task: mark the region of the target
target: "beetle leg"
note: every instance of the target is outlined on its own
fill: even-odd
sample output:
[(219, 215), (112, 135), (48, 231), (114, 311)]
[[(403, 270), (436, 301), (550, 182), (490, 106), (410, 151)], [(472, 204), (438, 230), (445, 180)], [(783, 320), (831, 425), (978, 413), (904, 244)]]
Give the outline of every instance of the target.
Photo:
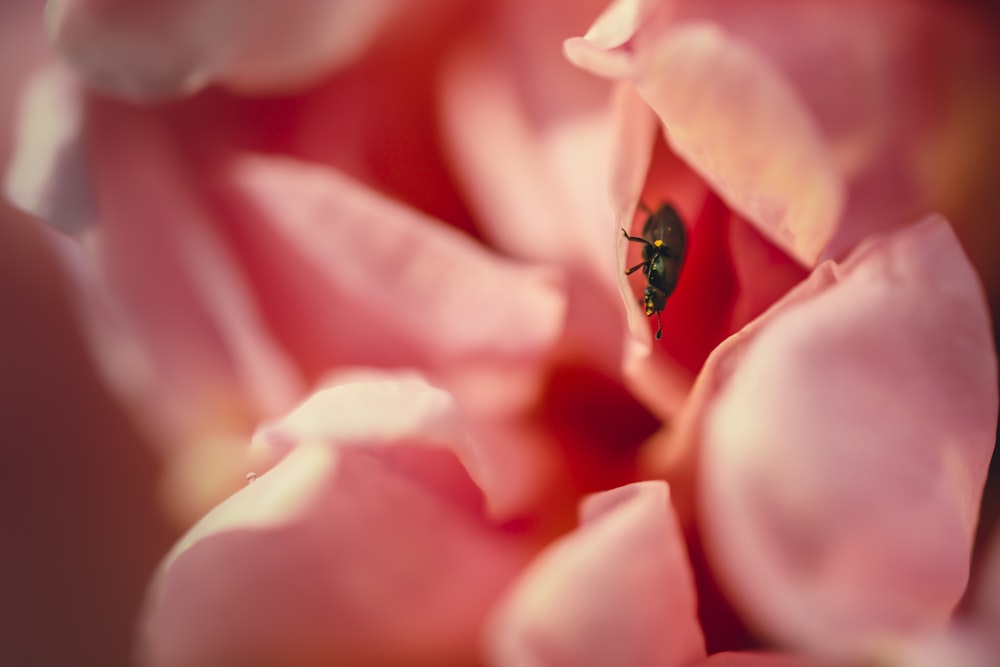
[(658, 311), (656, 312), (657, 320), (657, 324), (658, 328), (655, 334), (655, 339), (660, 340), (662, 336), (662, 326), (660, 316), (660, 312)]
[(649, 262), (648, 261), (642, 262), (628, 269), (625, 273), (625, 275), (630, 275), (640, 268), (646, 268), (649, 266)]
[(626, 239), (633, 242), (638, 242), (642, 243), (646, 245), (651, 245), (648, 240), (642, 237), (630, 236), (627, 231), (622, 227), (621, 230)]

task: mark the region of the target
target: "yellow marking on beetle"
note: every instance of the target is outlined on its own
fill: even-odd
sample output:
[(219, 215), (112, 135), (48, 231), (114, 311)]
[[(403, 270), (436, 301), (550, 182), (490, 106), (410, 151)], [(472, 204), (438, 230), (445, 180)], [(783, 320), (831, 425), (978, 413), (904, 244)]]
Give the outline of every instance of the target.
[(661, 240), (657, 240), (655, 241), (654, 241), (653, 245), (658, 248), (663, 246), (663, 241)]

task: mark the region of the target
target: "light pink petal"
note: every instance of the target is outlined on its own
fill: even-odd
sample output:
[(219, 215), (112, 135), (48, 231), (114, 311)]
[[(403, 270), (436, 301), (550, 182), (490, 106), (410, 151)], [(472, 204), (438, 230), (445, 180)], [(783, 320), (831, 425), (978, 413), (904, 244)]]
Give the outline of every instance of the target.
[[(217, 213), (188, 181), (190, 164), (167, 128), (151, 116), (131, 113), (108, 104), (92, 102), (87, 139), (102, 148), (91, 155), (91, 166), (100, 218), (100, 231), (83, 239), (95, 289), (111, 296), (121, 318), (143, 350), (126, 350), (133, 358), (107, 362), (129, 377), (119, 380), (136, 402), (151, 408), (165, 441), (195, 438), (207, 432), (247, 429), (263, 414), (275, 414), (287, 408), (303, 392), (302, 377), (267, 327), (245, 276), (240, 257), (218, 223)], [(105, 353), (113, 355), (120, 341), (104, 341)]]
[[(323, 443), (340, 447), (379, 447), (409, 444), (447, 449), (458, 455), (477, 483), (483, 475), (482, 464), (472, 454), (472, 443), (456, 401), (450, 394), (429, 384), (418, 373), (381, 371), (373, 369), (347, 369), (333, 374), (323, 382), (324, 387), (312, 393), (293, 410), (279, 419), (267, 422), (258, 427), (253, 439), (248, 463), (252, 476), (263, 474), (302, 442)], [(479, 509), (483, 506), (483, 494), (466, 482), (457, 486), (446, 479), (435, 478), (435, 486), (440, 492), (451, 491), (453, 499), (466, 506)], [(527, 476), (527, 466), (519, 470), (522, 477)], [(483, 488), (493, 490), (492, 484), (483, 484)]]
[(595, 21), (583, 37), (567, 39), (564, 43), (564, 52), (571, 62), (596, 74), (611, 78), (627, 78), (632, 70), (631, 55), (627, 49), (617, 49), (627, 43), (647, 19), (656, 12), (658, 5), (663, 5), (657, 0), (614, 0)]
[(571, 292), (569, 320), (566, 331), (571, 347), (588, 350), (597, 365), (609, 373), (618, 369), (624, 327), (616, 287), (614, 243), (617, 227), (608, 198), (608, 167), (612, 157), (614, 110), (611, 86), (573, 68), (551, 45), (586, 23), (592, 3), (575, 3), (571, 11), (543, 3), (513, 3), (498, 7), (502, 17), (469, 38), (450, 54), (443, 73), (442, 98), (444, 138), (458, 181), (467, 194), (485, 236), (512, 255), (559, 266), (568, 273)]
[[(272, 298), (270, 287), (263, 292), (271, 322), (308, 367), (320, 370), (341, 365), (408, 366), (422, 368), (430, 380), (455, 395), (468, 418), (487, 434), (506, 428), (508, 419), (520, 419), (538, 395), (553, 348), (563, 330), (565, 298), (551, 272), (502, 261), (454, 232), (363, 188), (335, 172), (298, 163), (255, 159), (236, 162), (231, 175), (244, 213), (260, 223), (245, 230), (245, 243), (261, 276), (281, 276), (283, 288), (299, 295), (298, 304)], [(462, 456), (496, 510), (521, 504), (525, 495), (535, 493), (554, 464), (522, 438), (503, 439), (510, 447), (488, 447), (481, 438)]]
[(365, 448), (336, 449), (322, 444), (303, 445), (203, 519), (167, 557), (147, 599), (142, 622), (141, 652), (148, 667), (202, 664), (410, 664), (433, 665), (467, 664), (474, 659), (479, 627), (490, 605), (529, 556), (516, 539), (488, 525), (481, 516), (439, 495), (427, 477), (467, 478), (451, 454), (439, 450), (413, 449), (406, 465)]
[[(551, 273), (498, 259), (455, 231), (364, 188), (335, 171), (291, 161), (250, 157), (233, 161), (225, 177), (231, 179), (232, 204), (249, 224), (241, 232), (241, 244), (251, 259), (271, 323), (310, 368), (320, 371), (338, 365), (413, 366), (423, 368), (474, 408), (500, 414), (529, 402), (542, 365), (561, 331), (564, 314), (563, 293)], [(298, 294), (293, 304), (284, 295)]]
[(829, 667), (829, 664), (807, 657), (793, 654), (762, 651), (758, 652), (727, 652), (714, 654), (704, 661), (697, 663), (691, 667)]
[(842, 656), (863, 653), (892, 638), (940, 627), (948, 618), (966, 585), (973, 531), (995, 433), (997, 412), (996, 363), (981, 287), (945, 220), (935, 217), (864, 245), (842, 266), (817, 270), (816, 279), (764, 316), (765, 324), (735, 338), (709, 386), (701, 453), (701, 515), (710, 559), (724, 586), (748, 618), (769, 635), (789, 643)]
[(968, 197), (968, 185), (983, 148), (972, 148), (990, 133), (981, 120), (989, 115), (995, 75), (985, 63), (996, 61), (996, 39), (976, 7), (937, 3), (833, 3), (822, 0), (742, 2), (738, 0), (645, 3), (633, 0), (615, 3), (584, 37), (568, 40), (563, 47), (571, 61), (599, 76), (633, 82), (664, 122), (670, 144), (703, 175), (732, 206), (809, 265), (826, 257), (840, 257), (871, 232), (899, 225), (936, 206), (958, 207), (955, 200)]
[(1000, 659), (1000, 644), (995, 626), (991, 627), (972, 626), (959, 622), (946, 631), (919, 638), (902, 646), (893, 646), (888, 652), (882, 663), (896, 667), (939, 667), (944, 665), (959, 667), (995, 667)]
[(815, 123), (792, 89), (752, 45), (735, 39), (709, 24), (689, 24), (675, 28), (640, 53), (634, 80), (638, 90), (662, 119), (670, 146), (709, 182), (712, 187), (732, 208), (760, 225), (762, 231), (799, 259), (811, 264), (826, 245), (840, 218), (844, 186)]
[[(281, 3), (247, 2), (239, 0), (150, 0), (140, 3), (128, 0), (59, 0), (49, 3), (46, 15), (49, 33), (57, 48), (93, 86), (126, 98), (148, 100), (187, 94), (213, 83), (222, 83), (244, 91), (288, 92), (308, 84), (356, 59), (405, 5), (395, 0), (296, 0)], [(437, 11), (425, 8), (424, 19)]]
[(0, 169), (6, 169), (11, 158), (14, 127), (18, 121), (21, 92), (34, 73), (40, 68), (50, 65), (54, 57), (45, 38), (44, 29), (39, 20), (39, 3), (29, 0), (6, 0), (0, 8), (0, 88), (5, 93), (0, 100)]
[(86, 157), (83, 132), (84, 100), (77, 85), (62, 67), (50, 67), (41, 71), (26, 82), (13, 135), (14, 142), (12, 158), (5, 175), (5, 194), (11, 202), (67, 232), (76, 232), (90, 225), (95, 217), (90, 180), (86, 176)]
[[(487, 421), (501, 421), (533, 403), (550, 354), (563, 330), (565, 302), (560, 279), (551, 272), (500, 259), (441, 223), (393, 202), (338, 172), (305, 163), (232, 154), (227, 141), (179, 142), (185, 127), (183, 118), (92, 99), (88, 108), (87, 140), (95, 146), (91, 168), (101, 218), (99, 235), (87, 239), (80, 274), (94, 298), (120, 331), (100, 328), (93, 339), (108, 375), (162, 440), (187, 443), (186, 458), (177, 460), (178, 482), (217, 468), (230, 483), (242, 481), (231, 463), (197, 456), (212, 439), (247, 433), (260, 418), (281, 413), (302, 396), (303, 379), (315, 380), (337, 366), (416, 367), (462, 398), (463, 407)], [(175, 487), (176, 497), (219, 499), (219, 483), (213, 493), (195, 494)]]
[(1000, 537), (995, 528), (987, 546), (977, 555), (983, 560), (977, 562), (971, 588), (963, 605), (963, 609), (948, 627), (939, 632), (934, 632), (892, 648), (886, 663), (901, 667), (936, 667), (940, 665), (954, 665), (964, 667), (992, 667), (1000, 663)]
[(389, 372), (370, 369), (357, 369), (337, 372), (323, 383), (324, 387), (312, 393), (290, 412), (279, 419), (262, 423), (255, 431), (253, 446), (263, 451), (285, 452), (300, 441), (321, 441), (343, 445), (358, 442), (395, 442), (401, 438), (419, 436), (424, 444), (435, 443), (445, 445), (461, 441), (465, 436), (458, 407), (450, 394), (429, 384), (415, 372)]
[[(574, 23), (569, 19), (584, 12), (580, 8), (563, 15), (543, 6), (520, 3), (516, 12), (491, 26), (492, 31), (469, 38), (451, 53), (445, 67), (442, 93), (445, 139), (460, 184), (467, 191), (488, 236), (501, 247), (518, 256), (592, 270), (610, 263), (611, 224), (607, 188), (607, 165), (612, 151), (610, 127), (612, 121), (611, 86), (575, 69), (550, 47)], [(520, 33), (530, 29), (533, 40), (525, 40)]]
[(907, 222), (933, 208), (956, 205), (953, 195), (959, 190), (968, 198), (970, 171), (983, 170), (971, 157), (989, 134), (979, 118), (996, 116), (993, 94), (996, 69), (988, 66), (998, 58), (995, 29), (974, 3), (895, 2), (883, 3), (836, 3), (823, 0), (742, 2), (738, 0), (714, 0), (679, 4), (671, 21), (708, 20), (738, 39), (751, 44), (790, 85), (818, 127), (847, 189), (841, 222), (823, 257), (841, 257), (861, 239), (877, 230)]
[[(757, 223), (766, 234), (805, 262), (814, 262), (837, 227), (843, 201), (843, 184), (816, 124), (786, 80), (748, 43), (734, 38), (709, 23), (690, 22), (673, 26), (668, 30), (637, 35), (630, 48), (621, 47), (616, 59), (629, 58), (613, 66), (617, 76), (629, 78), (662, 121), (671, 147), (706, 179), (730, 206)], [(575, 56), (589, 51), (575, 41), (567, 45), (567, 54), (577, 63), (605, 76), (609, 72)]]
[(661, 482), (643, 482), (588, 497), (581, 506), (581, 526), (545, 550), (521, 577), (493, 617), (487, 643), (490, 664), (500, 667), (534, 667), (646, 665), (655, 666), (688, 665), (704, 656), (704, 643), (696, 615), (695, 593), (684, 542), (672, 510), (667, 486)]

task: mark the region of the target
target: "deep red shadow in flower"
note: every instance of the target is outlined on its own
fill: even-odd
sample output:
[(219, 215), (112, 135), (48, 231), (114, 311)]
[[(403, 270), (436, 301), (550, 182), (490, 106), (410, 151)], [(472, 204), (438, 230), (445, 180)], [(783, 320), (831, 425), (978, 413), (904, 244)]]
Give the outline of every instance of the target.
[(681, 277), (675, 292), (668, 301), (663, 313), (663, 337), (660, 343), (671, 356), (694, 374), (699, 370), (710, 352), (729, 334), (733, 303), (737, 295), (737, 283), (730, 257), (728, 234), (732, 214), (726, 205), (713, 193), (709, 192), (696, 219), (688, 222), (688, 249)]
[(692, 568), (698, 597), (698, 616), (705, 639), (706, 648), (709, 655), (722, 651), (754, 650), (762, 648), (761, 642), (745, 624), (726, 597), (710, 568), (706, 558), (703, 541), (694, 522), (688, 528), (686, 538), (688, 553)]
[(636, 454), (638, 447), (660, 427), (659, 421), (629, 394), (620, 383), (596, 370), (582, 366), (563, 366), (555, 369), (550, 376), (539, 410), (539, 416), (543, 429), (552, 434), (564, 458), (576, 491), (582, 494), (608, 489), (635, 481), (637, 475)]

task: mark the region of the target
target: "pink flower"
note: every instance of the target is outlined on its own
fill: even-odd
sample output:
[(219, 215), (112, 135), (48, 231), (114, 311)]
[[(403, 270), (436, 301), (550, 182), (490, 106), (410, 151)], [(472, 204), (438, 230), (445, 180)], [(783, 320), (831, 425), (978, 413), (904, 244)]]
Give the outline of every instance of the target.
[[(133, 3), (76, 1), (49, 5), (49, 31), (77, 72), (48, 71), (29, 90), (9, 188), (18, 202), (79, 236), (52, 239), (77, 281), (80, 310), (102, 371), (157, 439), (167, 468), (167, 497), (175, 516), (202, 518), (162, 563), (143, 612), (140, 650), (147, 665), (275, 663), (806, 665), (820, 659), (863, 660), (946, 626), (963, 591), (996, 424), (997, 372), (983, 290), (946, 219), (928, 212), (936, 182), (910, 160), (952, 124), (912, 112), (946, 77), (916, 84), (902, 74), (928, 47), (920, 31), (934, 21), (945, 53), (955, 36), (983, 39), (963, 18), (915, 4), (861, 9), (833, 4), (615, 2), (580, 39), (599, 6), (541, 5), (514, 0), (473, 7), (441, 0), (416, 11), (400, 3), (298, 2), (285, 9), (223, 2)], [(688, 226), (690, 243), (681, 282), (663, 310), (663, 344), (655, 344), (624, 266), (638, 202), (672, 201)], [(732, 606), (752, 639), (719, 625)], [(788, 654), (723, 653), (769, 642)], [(83, 89), (78, 74), (112, 98)]]

